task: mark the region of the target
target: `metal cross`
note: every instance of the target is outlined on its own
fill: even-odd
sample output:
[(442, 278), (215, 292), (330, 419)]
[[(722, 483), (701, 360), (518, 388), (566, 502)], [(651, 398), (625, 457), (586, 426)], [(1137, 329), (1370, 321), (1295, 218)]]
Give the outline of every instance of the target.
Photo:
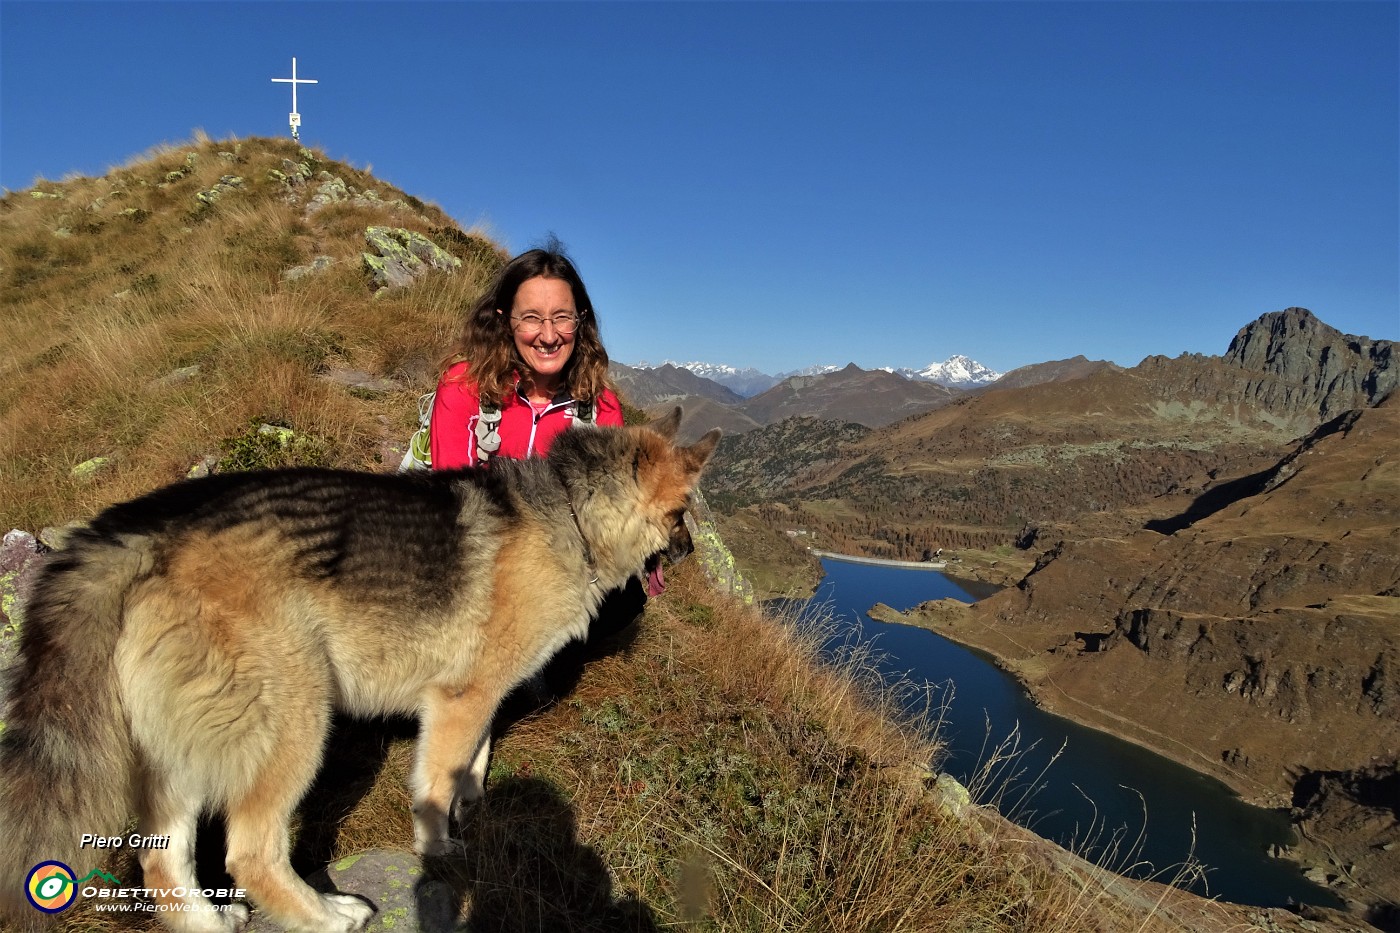
[(292, 84), (292, 110), (288, 117), (291, 129), (291, 134), (294, 140), (299, 139), (299, 128), (301, 121), (301, 116), (297, 110), (297, 84), (301, 83), (312, 84), (319, 83), (314, 79), (299, 79), (296, 75), (296, 58), (292, 57), (292, 78), (272, 78), (272, 82), (288, 83)]

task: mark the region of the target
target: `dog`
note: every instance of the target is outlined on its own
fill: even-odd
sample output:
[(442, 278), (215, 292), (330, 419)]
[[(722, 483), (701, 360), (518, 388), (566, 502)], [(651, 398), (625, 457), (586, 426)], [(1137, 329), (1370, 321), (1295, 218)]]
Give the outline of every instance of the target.
[(567, 641), (582, 638), (603, 595), (628, 581), (655, 553), (688, 549), (683, 514), (702, 467), (719, 442), (717, 429), (687, 448), (674, 444), (680, 408), (645, 427), (577, 428), (559, 436), (545, 459), (492, 460), (486, 469), (396, 475), (304, 468), (223, 474), (182, 482), (105, 510), (44, 566), (30, 599), (0, 750), (0, 908), (18, 926), (45, 918), (22, 895), (37, 863), (56, 859), (85, 869), (99, 853), (83, 850), (80, 839), (118, 835), (134, 811), (139, 837), (167, 842), (140, 852), (145, 888), (168, 928), (195, 933), (237, 931), (251, 915), (242, 902), (215, 909), (195, 879), (195, 825), (203, 810), (224, 813), (227, 871), (259, 911), (290, 930), (360, 931), (375, 911), (354, 895), (317, 893), (295, 874), (289, 862), (288, 820), (319, 769), (333, 709), (354, 715), (417, 714), (421, 723), (411, 780), (415, 850), (428, 856), (450, 852), (449, 817), (455, 807), (482, 796), (493, 713), (507, 692), (537, 672)]

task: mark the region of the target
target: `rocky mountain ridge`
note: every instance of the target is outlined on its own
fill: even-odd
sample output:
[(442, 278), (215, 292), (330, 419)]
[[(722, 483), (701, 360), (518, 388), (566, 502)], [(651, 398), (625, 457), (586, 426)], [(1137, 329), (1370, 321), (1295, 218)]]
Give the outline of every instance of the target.
[[(770, 482), (787, 459), (784, 431), (766, 427), (746, 443), (747, 462), (758, 464), (755, 452), (767, 446), (773, 463), (759, 470), (770, 479), (768, 497), (756, 496), (758, 486), (733, 477), (748, 502), (836, 502), (841, 508), (808, 509), (793, 519), (825, 537), (830, 548), (911, 560), (940, 547), (992, 547), (1011, 544), (1035, 528), (1138, 505), (1218, 479), (1249, 474), (1277, 460), (1285, 445), (1321, 424), (1324, 412), (1341, 403), (1360, 407), (1395, 383), (1391, 343), (1343, 335), (1314, 318), (1308, 343), (1290, 348), (1275, 345), (1268, 359), (1310, 355), (1341, 373), (1325, 381), (1295, 381), (1241, 358), (1186, 354), (1174, 359), (1151, 357), (1132, 369), (1074, 361), (1042, 370), (1052, 381), (959, 394), (916, 416), (870, 425), (879, 429), (835, 453), (821, 470), (788, 475), (784, 485)], [(1267, 314), (1243, 329), (1238, 340), (1266, 346), (1277, 316)], [(757, 412), (770, 425), (796, 402), (783, 409)], [(716, 468), (723, 471), (729, 442), (717, 453)], [(1309, 313), (1297, 310), (1277, 313), (1297, 321)]]
[(1033, 364), (1015, 369), (1004, 374), (994, 383), (983, 390), (1023, 388), (1048, 382), (1065, 381), (1086, 377), (1102, 370), (1117, 371), (1123, 368), (1108, 361), (1092, 361), (1081, 355), (1069, 359)]
[(1223, 357), (1226, 363), (1274, 377), (1252, 381), (1247, 391), (1254, 394), (1262, 406), (1274, 411), (1316, 412), (1325, 421), (1344, 411), (1373, 406), (1393, 392), (1400, 380), (1400, 364), (1396, 363), (1394, 342), (1344, 334), (1322, 322), (1306, 309), (1294, 307), (1263, 316), (1238, 332)]
[(751, 367), (739, 368), (723, 364), (713, 364), (699, 361), (681, 362), (667, 360), (656, 367), (644, 361), (631, 365), (630, 369), (649, 370), (670, 367), (685, 370), (699, 377), (715, 382), (743, 398), (749, 398), (777, 384), (785, 375), (769, 375)]

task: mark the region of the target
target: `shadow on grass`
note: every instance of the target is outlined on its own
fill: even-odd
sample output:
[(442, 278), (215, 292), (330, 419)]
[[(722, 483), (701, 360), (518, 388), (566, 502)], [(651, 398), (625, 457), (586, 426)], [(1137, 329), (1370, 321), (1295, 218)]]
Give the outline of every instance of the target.
[(291, 856), (294, 869), (304, 877), (322, 868), (335, 857), (337, 839), (342, 823), (374, 786), (384, 765), (392, 744), (402, 740), (413, 740), (417, 734), (417, 724), (412, 718), (356, 719), (337, 714), (334, 718), (321, 769), (300, 805), (300, 826)]
[(490, 787), (484, 799), (470, 807), (460, 828), (465, 850), (462, 855), (426, 860), (420, 891), (434, 884), (447, 884), (457, 905), (468, 904), (467, 932), (473, 933), (553, 933), (652, 933), (659, 930), (652, 910), (634, 896), (616, 897), (606, 863), (595, 849), (578, 841), (576, 816), (566, 798), (550, 783), (536, 778), (507, 778)]

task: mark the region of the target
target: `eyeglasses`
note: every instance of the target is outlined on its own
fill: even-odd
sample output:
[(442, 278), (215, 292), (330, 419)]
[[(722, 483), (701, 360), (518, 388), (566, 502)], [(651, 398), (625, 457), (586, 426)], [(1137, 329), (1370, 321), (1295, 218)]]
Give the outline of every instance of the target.
[(550, 324), (557, 333), (567, 336), (575, 332), (579, 323), (580, 316), (574, 313), (564, 312), (559, 312), (547, 317), (534, 313), (527, 313), (517, 317), (512, 316), (510, 320), (515, 330), (523, 334), (530, 335), (539, 333), (546, 323)]

